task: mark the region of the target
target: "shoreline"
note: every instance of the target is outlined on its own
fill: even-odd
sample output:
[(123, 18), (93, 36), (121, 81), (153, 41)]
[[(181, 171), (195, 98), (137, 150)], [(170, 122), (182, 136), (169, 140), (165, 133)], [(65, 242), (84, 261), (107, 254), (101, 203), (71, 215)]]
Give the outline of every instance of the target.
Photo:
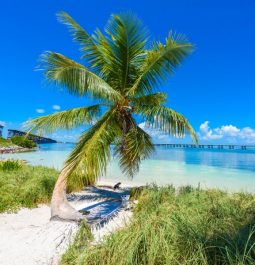
[(4, 147), (0, 147), (0, 154), (18, 153), (25, 152), (35, 151), (37, 149), (33, 148), (26, 148), (18, 146), (12, 145), (14, 146)]

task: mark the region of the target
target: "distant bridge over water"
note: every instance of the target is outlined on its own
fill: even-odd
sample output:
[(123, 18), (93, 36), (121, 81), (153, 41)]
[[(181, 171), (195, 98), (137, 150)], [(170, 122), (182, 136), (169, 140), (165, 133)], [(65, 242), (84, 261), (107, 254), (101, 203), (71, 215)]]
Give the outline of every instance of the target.
[(28, 139), (33, 141), (39, 144), (52, 143), (56, 143), (58, 142), (52, 139), (48, 138), (47, 138), (40, 136), (32, 134), (28, 134), (27, 136), (27, 132), (19, 131), (21, 130), (16, 130), (8, 129), (8, 134), (7, 138), (9, 139), (13, 137), (18, 136), (25, 137), (26, 135)]
[(211, 149), (220, 150), (255, 150), (255, 145), (242, 145), (220, 144), (216, 145), (215, 143), (214, 145), (208, 144), (197, 144), (199, 145), (191, 144), (154, 144), (154, 146), (164, 147), (169, 148), (179, 148), (186, 149), (184, 148), (191, 149), (208, 149), (213, 150)]

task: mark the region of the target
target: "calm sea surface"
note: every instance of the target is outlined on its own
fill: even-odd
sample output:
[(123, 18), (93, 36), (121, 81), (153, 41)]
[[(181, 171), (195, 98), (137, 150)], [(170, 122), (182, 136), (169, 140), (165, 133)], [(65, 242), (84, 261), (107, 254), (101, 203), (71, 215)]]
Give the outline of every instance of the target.
[[(177, 185), (184, 185), (189, 184), (195, 186), (199, 185), (206, 188), (216, 187), (231, 191), (244, 191), (255, 192), (255, 150), (221, 150), (181, 149), (171, 148), (164, 146), (156, 147), (156, 152), (152, 155), (150, 159), (143, 161), (138, 175), (132, 180), (126, 178), (121, 172), (118, 166), (118, 162), (115, 160), (109, 164), (106, 176), (102, 176), (102, 181), (121, 181), (122, 183), (131, 184), (143, 185), (147, 183), (156, 183), (160, 185), (172, 184)], [(39, 151), (25, 153), (0, 155), (0, 158), (4, 158), (9, 157), (27, 160), (31, 165), (44, 165), (60, 169), (74, 145), (70, 144), (45, 144), (40, 146)]]

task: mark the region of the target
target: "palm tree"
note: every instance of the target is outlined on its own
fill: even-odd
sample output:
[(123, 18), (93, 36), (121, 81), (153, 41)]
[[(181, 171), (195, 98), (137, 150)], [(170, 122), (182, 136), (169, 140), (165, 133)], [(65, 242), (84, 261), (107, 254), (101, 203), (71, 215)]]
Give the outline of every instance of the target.
[(167, 97), (166, 93), (156, 92), (156, 88), (164, 82), (174, 71), (176, 67), (180, 65), (184, 58), (192, 52), (193, 46), (181, 35), (176, 35), (169, 33), (165, 43), (158, 42), (148, 43), (148, 35), (138, 19), (131, 14), (112, 15), (106, 26), (104, 35), (98, 28), (93, 35), (89, 35), (80, 25), (65, 12), (60, 12), (57, 17), (61, 22), (67, 25), (75, 41), (81, 44), (82, 57), (85, 61), (84, 65), (55, 52), (47, 52), (42, 55), (42, 67), (48, 80), (64, 87), (71, 94), (81, 97), (89, 95), (98, 100), (98, 104), (71, 109), (33, 119), (28, 122), (31, 131), (52, 132), (58, 129), (69, 129), (84, 125), (92, 125), (81, 136), (76, 146), (66, 161), (57, 181), (52, 195), (51, 214), (52, 218), (72, 220), (79, 220), (83, 217), (68, 202), (66, 198), (66, 190), (68, 186), (76, 185), (76, 188), (93, 183), (106, 172), (106, 168), (111, 156), (111, 144), (114, 150), (114, 156), (118, 158), (120, 166), (124, 174), (132, 177), (138, 172), (141, 161), (146, 158), (154, 151), (151, 137), (138, 125), (134, 116), (140, 116), (148, 127), (159, 129), (163, 132), (178, 137), (183, 137), (187, 131), (195, 142), (198, 142), (195, 133), (188, 121), (183, 115), (164, 105)]

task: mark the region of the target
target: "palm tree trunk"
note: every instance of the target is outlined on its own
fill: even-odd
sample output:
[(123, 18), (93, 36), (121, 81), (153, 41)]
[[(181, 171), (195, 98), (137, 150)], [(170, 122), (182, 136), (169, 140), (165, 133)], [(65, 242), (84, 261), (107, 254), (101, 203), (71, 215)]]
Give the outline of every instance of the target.
[(57, 220), (76, 221), (80, 221), (84, 219), (83, 215), (74, 209), (69, 203), (66, 197), (67, 176), (67, 170), (63, 169), (60, 174), (55, 185), (52, 197), (51, 204), (51, 220)]

